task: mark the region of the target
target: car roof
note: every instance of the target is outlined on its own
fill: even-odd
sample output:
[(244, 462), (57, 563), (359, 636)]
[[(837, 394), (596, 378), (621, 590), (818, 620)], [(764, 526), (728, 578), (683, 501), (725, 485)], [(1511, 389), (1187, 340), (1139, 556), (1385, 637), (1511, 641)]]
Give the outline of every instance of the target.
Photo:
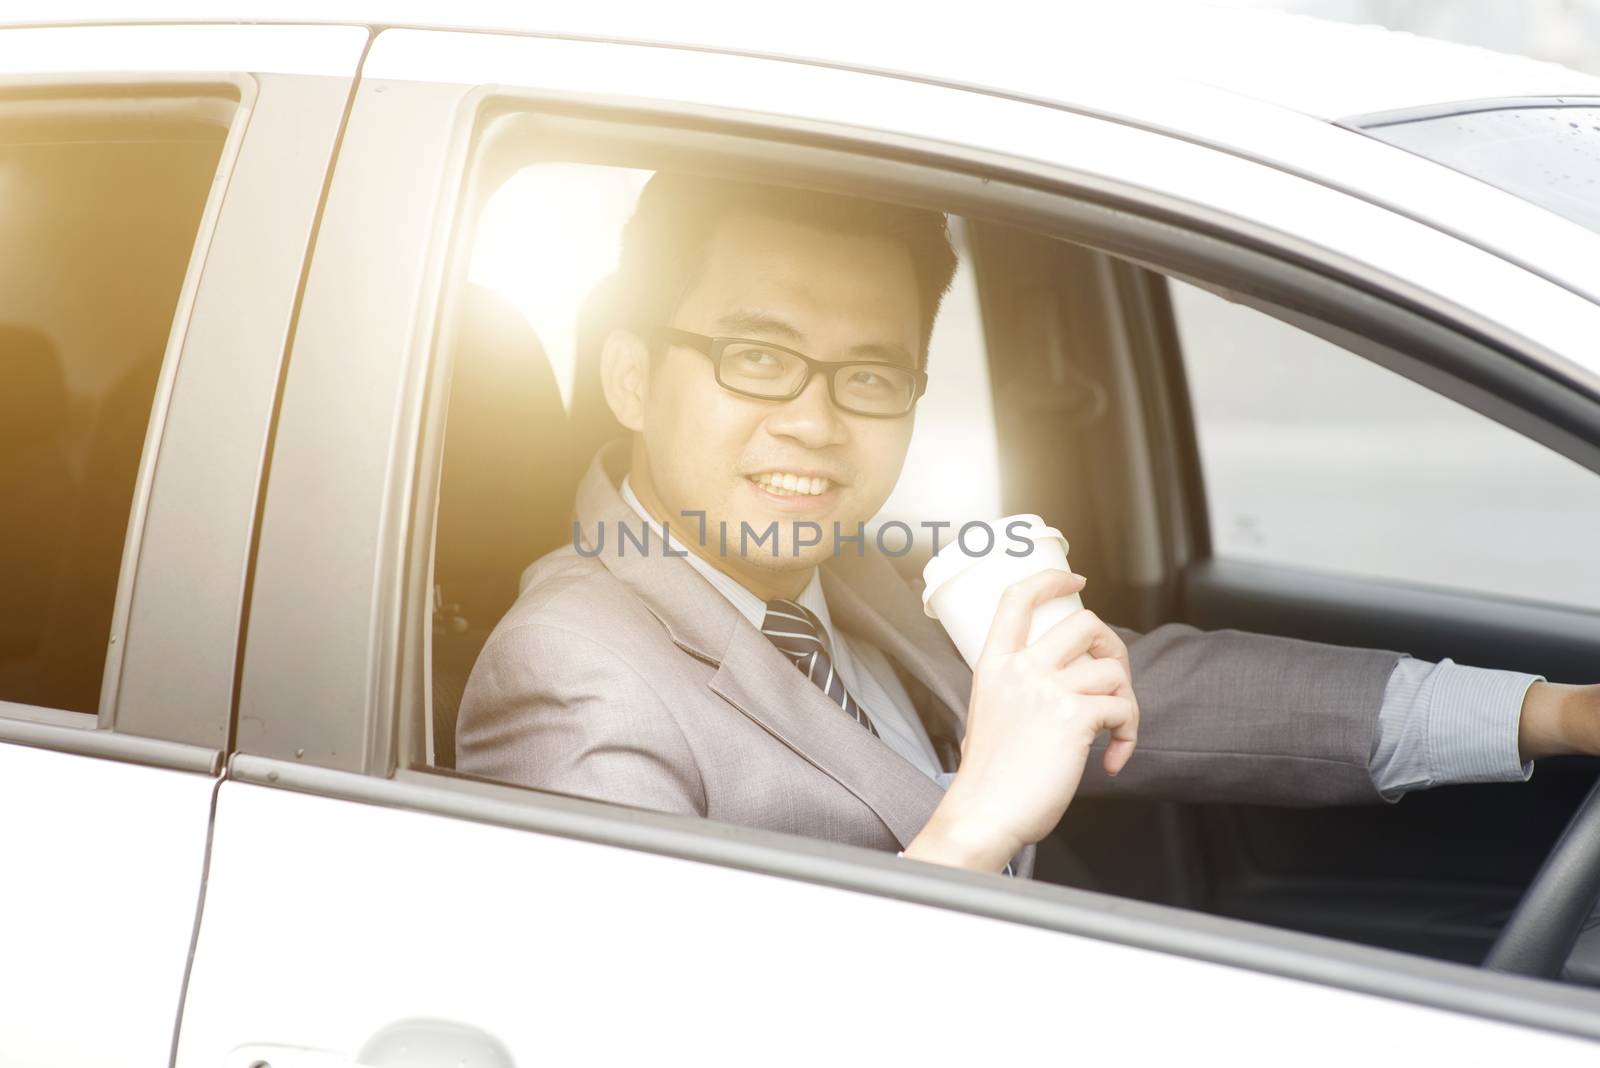
[[(124, 0), (14, 0), (2, 18), (7, 24), (96, 22), (247, 21), (338, 23), (489, 30), (594, 38), (756, 54), (896, 73), (1098, 110), (1107, 105), (1126, 118), (1160, 122), (1159, 114), (1138, 115), (1138, 103), (1198, 87), (1327, 120), (1448, 102), (1505, 97), (1600, 94), (1600, 79), (1549, 63), (1367, 26), (1343, 24), (1275, 11), (1160, 0), (1113, 5), (1069, 1), (1045, 5), (1019, 0), (988, 0), (979, 8), (927, 4), (914, 9), (839, 0), (815, 0), (794, 17), (751, 16), (749, 5), (710, 0), (674, 6), (643, 0), (595, 0), (560, 6), (457, 0), (448, 5), (412, 0), (174, 0), (130, 5)], [(1152, 90), (1129, 96), (1132, 84)]]
[[(1599, 304), (1600, 286), (1591, 265), (1600, 259), (1600, 235), (1507, 192), (1334, 123), (1355, 117), (1459, 102), (1539, 98), (1600, 106), (1600, 79), (1549, 63), (1367, 26), (1343, 24), (1275, 11), (1166, 0), (1063, 0), (1047, 5), (1027, 0), (987, 0), (980, 6), (928, 2), (915, 7), (848, 0), (813, 0), (784, 18), (725, 0), (670, 5), (654, 0), (598, 0), (547, 6), (487, 0), (216, 0), (12, 0), (0, 24), (291, 23), (502, 32), (749, 55), (897, 76), (1062, 108), (1202, 144), (1364, 198), (1493, 252)], [(1059, 155), (1062, 146), (1041, 146), (1040, 156)]]

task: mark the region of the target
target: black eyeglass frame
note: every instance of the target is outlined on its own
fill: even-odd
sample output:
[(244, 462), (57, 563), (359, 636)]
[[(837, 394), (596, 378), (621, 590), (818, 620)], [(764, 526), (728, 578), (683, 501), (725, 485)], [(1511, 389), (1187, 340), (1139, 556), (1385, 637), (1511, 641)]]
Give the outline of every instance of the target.
[[(783, 401), (792, 400), (804, 392), (812, 379), (820, 370), (825, 370), (830, 400), (841, 411), (867, 418), (902, 418), (912, 412), (927, 388), (928, 376), (925, 371), (889, 361), (830, 361), (818, 360), (791, 348), (759, 339), (708, 336), (672, 327), (662, 327), (655, 332), (662, 341), (694, 349), (710, 359), (716, 384), (731, 393), (760, 400)], [(751, 392), (728, 384), (721, 376), (721, 355), (729, 344), (755, 345), (794, 356), (806, 364), (806, 373), (797, 386), (788, 394), (779, 396)], [(836, 376), (839, 371), (857, 367), (884, 367), (913, 375), (915, 388), (905, 411), (893, 413), (864, 412), (840, 402), (836, 390)]]

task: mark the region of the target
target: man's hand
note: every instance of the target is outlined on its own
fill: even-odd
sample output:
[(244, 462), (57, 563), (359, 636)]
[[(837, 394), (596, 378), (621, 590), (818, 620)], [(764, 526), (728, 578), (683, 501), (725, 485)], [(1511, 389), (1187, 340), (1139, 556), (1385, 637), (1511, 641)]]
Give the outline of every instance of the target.
[[(1103, 758), (1107, 773), (1117, 775), (1134, 751), (1139, 718), (1126, 647), (1114, 631), (1090, 611), (1080, 611), (1054, 625), (1031, 645), (1024, 645), (1035, 605), (1083, 589), (1083, 577), (1052, 569), (1012, 585), (1004, 593), (975, 672), (959, 771), (928, 824), (904, 852), (909, 857), (980, 870), (999, 871), (1017, 850), (1046, 836), (1060, 819), (1078, 787), (1095, 736), (1110, 729), (1112, 740)], [(1076, 665), (1072, 661), (1086, 652), (1092, 659)]]
[(1573, 754), (1600, 755), (1600, 685), (1585, 686), (1534, 682), (1524, 697), (1519, 723), (1518, 738), (1521, 759), (1530, 761), (1549, 756)]

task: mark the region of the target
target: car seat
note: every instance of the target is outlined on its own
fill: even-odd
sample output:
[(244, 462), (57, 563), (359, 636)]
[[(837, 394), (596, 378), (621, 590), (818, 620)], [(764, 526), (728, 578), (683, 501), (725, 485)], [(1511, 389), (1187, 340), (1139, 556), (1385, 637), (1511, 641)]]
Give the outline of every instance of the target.
[(469, 284), (463, 291), (451, 343), (452, 368), (441, 471), (435, 551), (432, 686), (435, 766), (455, 767), (455, 729), (461, 699), (470, 671), (491, 630), (518, 597), (520, 573), (537, 558), (570, 540), (570, 513), (583, 458), (574, 450), (556, 377), (536, 335), (520, 312), (503, 297), (483, 287)]
[[(0, 322), (0, 498), (0, 700), (58, 706), (56, 698), (39, 680), (39, 653), (57, 588), (78, 487), (69, 462), (67, 432), (71, 406), (63, 363), (53, 343), (31, 326)], [(95, 636), (103, 657), (105, 635)]]
[(627, 320), (620, 308), (620, 282), (615, 274), (603, 279), (591, 289), (579, 311), (576, 334), (576, 363), (569, 421), (572, 446), (579, 456), (580, 465), (586, 465), (604, 444), (628, 433), (613, 415), (604, 396), (600, 372), (600, 354), (607, 336), (615, 325)]

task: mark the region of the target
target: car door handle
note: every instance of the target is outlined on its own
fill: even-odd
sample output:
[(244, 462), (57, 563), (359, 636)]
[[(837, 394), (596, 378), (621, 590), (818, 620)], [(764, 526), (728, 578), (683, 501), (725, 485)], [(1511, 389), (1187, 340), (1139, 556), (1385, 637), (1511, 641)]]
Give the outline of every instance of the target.
[(453, 1021), (426, 1019), (407, 1019), (387, 1025), (369, 1038), (354, 1057), (323, 1049), (283, 1044), (255, 1043), (236, 1047), (226, 1058), (223, 1068), (515, 1068), (514, 1060), (505, 1045), (483, 1030)]

